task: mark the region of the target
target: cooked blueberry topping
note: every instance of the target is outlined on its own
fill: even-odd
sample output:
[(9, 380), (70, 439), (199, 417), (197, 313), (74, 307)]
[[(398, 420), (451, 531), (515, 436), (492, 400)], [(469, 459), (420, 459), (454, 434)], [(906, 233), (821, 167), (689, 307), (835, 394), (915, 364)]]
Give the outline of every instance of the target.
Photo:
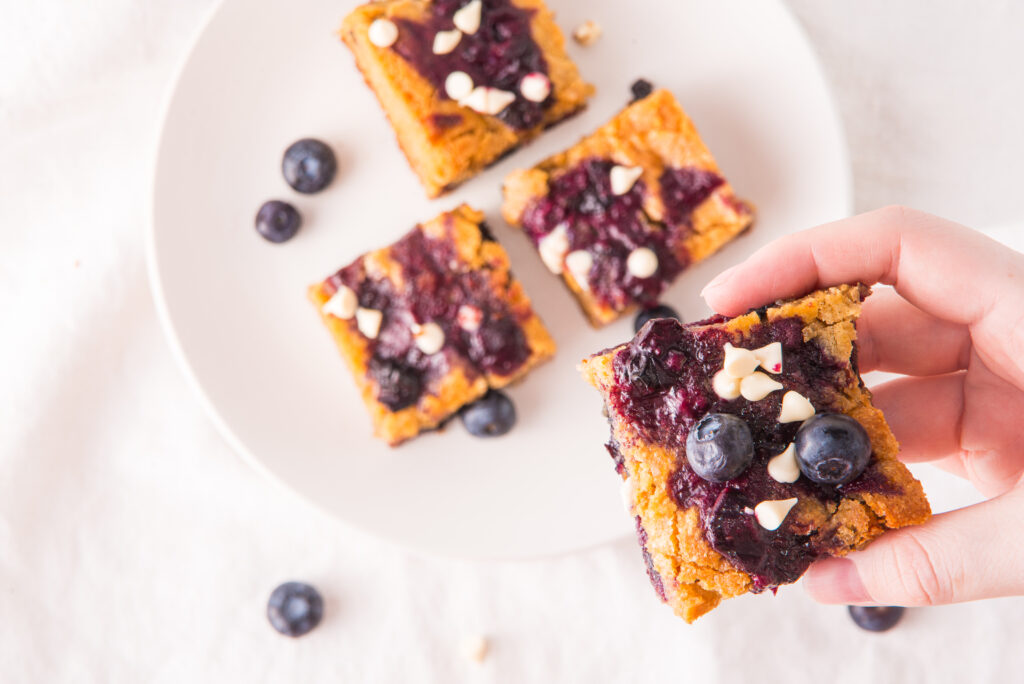
[(671, 306), (660, 304), (650, 308), (642, 309), (636, 316), (634, 322), (634, 331), (638, 332), (649, 320), (661, 318), (670, 318), (678, 320), (682, 320), (679, 314)]
[(510, 103), (496, 112), (496, 116), (508, 126), (519, 130), (533, 128), (542, 122), (545, 110), (554, 103), (554, 96), (549, 96), (537, 103), (519, 95), (521, 81), (529, 74), (548, 75), (547, 64), (538, 45), (533, 40), (530, 28), (531, 10), (521, 8), (509, 0), (484, 0), (479, 27), (474, 33), (464, 32), (449, 53), (439, 54), (434, 53), (434, 41), (438, 32), (455, 30), (454, 14), (468, 4), (461, 0), (436, 0), (430, 4), (430, 13), (425, 20), (419, 22), (406, 19), (396, 19), (400, 29), (398, 39), (392, 48), (406, 60), (446, 98), (451, 99), (445, 88), (446, 79), (453, 72), (464, 72), (476, 86), (517, 95)]
[(458, 125), (464, 120), (461, 114), (431, 114), (427, 120), (437, 131), (443, 131)]
[[(724, 181), (714, 173), (695, 168), (668, 168), (660, 176), (659, 185), (665, 210), (665, 226), (653, 222), (644, 211), (644, 198), (649, 189), (642, 178), (613, 185), (612, 176), (620, 177), (631, 169), (617, 166), (611, 160), (591, 158), (550, 179), (548, 193), (527, 207), (522, 218), (523, 227), (536, 245), (559, 226), (565, 226), (570, 251), (584, 250), (593, 256), (594, 265), (588, 277), (591, 294), (599, 302), (615, 310), (622, 310), (635, 303), (645, 307), (656, 307), (658, 297), (687, 265), (689, 257), (682, 245), (689, 232), (692, 213)], [(637, 270), (637, 264), (648, 264), (647, 269)]]
[(642, 526), (640, 516), (635, 516), (635, 524), (639, 543), (649, 579), (661, 600), (665, 601), (666, 599), (663, 580), (659, 572), (655, 569), (653, 559), (650, 554), (647, 547), (648, 543), (648, 536), (646, 531)]
[(637, 79), (631, 86), (632, 99), (631, 103), (645, 98), (653, 92), (653, 85), (645, 79)]
[[(463, 367), (464, 372), (510, 376), (530, 358), (532, 351), (522, 327), (518, 311), (511, 307), (500, 288), (495, 289), (494, 274), (489, 268), (471, 269), (461, 263), (450, 240), (427, 237), (422, 230), (415, 229), (392, 245), (387, 252), (401, 270), (403, 284), (399, 289), (390, 278), (369, 278), (362, 258), (342, 269), (328, 280), (328, 292), (343, 285), (357, 293), (359, 309), (381, 311), (381, 325), (372, 343), (372, 358), (367, 372), (370, 379), (380, 386), (378, 400), (393, 411), (413, 405), (450, 370), (444, 354), (426, 354), (410, 323), (416, 322), (421, 328), (432, 322), (441, 330), (445, 347), (470, 362)], [(482, 237), (487, 240), (491, 235), (486, 225), (480, 225)]]
[(480, 437), (492, 437), (506, 434), (514, 425), (516, 421), (516, 413), (514, 405), (510, 398), (502, 392), (497, 390), (490, 390), (482, 398), (463, 408), (460, 412), (460, 416), (465, 427), (472, 435)]
[(336, 174), (337, 162), (334, 154), (330, 147), (321, 141), (314, 139), (301, 139), (288, 147), (284, 154), (282, 165), (282, 172), (287, 183), (295, 190), (301, 193), (309, 194), (318, 192), (330, 184)]
[(651, 325), (644, 328), (634, 342), (634, 348), (628, 356), (623, 358), (618, 370), (622, 380), (632, 385), (634, 390), (639, 393), (655, 393), (671, 386), (676, 380), (686, 358), (685, 352), (674, 346), (661, 344), (660, 329), (663, 325), (679, 325), (676, 321), (669, 319), (657, 319)]
[(686, 446), (686, 454), (689, 464), (701, 478), (714, 482), (724, 482), (736, 478), (748, 468), (753, 460), (754, 448), (750, 429), (742, 419), (732, 414), (712, 413), (699, 420), (688, 435)]
[(850, 366), (825, 353), (817, 344), (803, 342), (803, 322), (795, 317), (768, 322), (763, 312), (760, 321), (748, 329), (742, 339), (720, 328), (700, 327), (725, 321), (721, 315), (687, 326), (668, 318), (654, 319), (644, 326), (634, 340), (614, 357), (615, 385), (607, 400), (610, 411), (624, 416), (646, 441), (657, 443), (682, 454), (693, 426), (708, 413), (731, 413), (745, 421), (753, 437), (754, 457), (750, 466), (735, 479), (722, 483), (702, 479), (684, 460), (668, 478), (669, 494), (680, 508), (696, 507), (711, 546), (752, 578), (754, 592), (796, 580), (813, 560), (842, 545), (831, 536), (802, 534), (798, 526), (784, 525), (776, 530), (766, 530), (757, 522), (752, 510), (762, 501), (794, 498), (817, 500), (831, 506), (842, 496), (858, 492), (899, 494), (871, 464), (858, 479), (840, 488), (814, 483), (804, 476), (791, 483), (775, 481), (767, 472), (768, 461), (784, 451), (794, 440), (800, 423), (778, 423), (783, 392), (773, 392), (759, 401), (725, 400), (713, 392), (711, 380), (723, 366), (725, 343), (756, 349), (779, 341), (786, 364), (780, 377), (788, 389), (800, 392), (824, 412), (835, 406), (834, 387), (857, 381)]
[[(638, 180), (623, 194), (614, 194), (611, 182), (612, 160), (588, 159), (550, 180), (548, 194), (527, 207), (522, 219), (523, 227), (536, 245), (560, 225), (567, 227), (568, 251), (583, 250), (591, 254), (594, 262), (589, 274), (590, 292), (596, 300), (616, 310), (621, 310), (631, 305), (654, 306), (665, 288), (685, 267), (686, 256), (678, 249), (679, 235), (652, 225), (642, 208), (646, 186), (642, 179)], [(653, 277), (637, 277), (628, 268), (629, 256), (639, 248), (651, 249), (656, 259), (658, 271)]]
[(272, 593), (268, 601), (267, 610), (268, 619), (275, 630), (287, 636), (296, 637), (305, 635), (320, 623), (323, 613), (323, 601), (319, 592), (309, 584), (291, 581), (280, 585)]
[(757, 589), (796, 581), (816, 556), (815, 548), (798, 537), (798, 543), (793, 543), (791, 534), (785, 532), (768, 530), (761, 526), (750, 512), (758, 503), (741, 490), (727, 486), (721, 490), (711, 507), (707, 529), (708, 541), (717, 549), (726, 549), (729, 559), (753, 577)]
[(412, 367), (391, 359), (380, 358), (375, 356), (370, 360), (368, 372), (379, 388), (378, 400), (392, 411), (398, 411), (416, 403), (422, 392), (422, 381), (420, 371)]
[(682, 168), (667, 168), (660, 177), (659, 183), (665, 208), (666, 222), (674, 226), (688, 225), (693, 211), (711, 195), (718, 187), (724, 183), (724, 179), (713, 172), (694, 167), (684, 167)]
[(890, 606), (848, 606), (849, 615), (857, 625), (865, 630), (875, 632), (884, 632), (895, 626), (901, 619), (905, 611), (904, 607)]
[(813, 416), (802, 424), (797, 433), (795, 442), (796, 459), (802, 473), (814, 482), (830, 485), (840, 485), (850, 483), (863, 472), (871, 458), (872, 449), (869, 437), (863, 426), (857, 420), (842, 414), (826, 413)]
[(292, 205), (286, 202), (278, 200), (270, 200), (260, 207), (255, 220), (255, 226), (258, 233), (267, 240), (274, 243), (282, 243), (292, 238), (298, 231), (301, 225), (301, 217), (296, 208)]

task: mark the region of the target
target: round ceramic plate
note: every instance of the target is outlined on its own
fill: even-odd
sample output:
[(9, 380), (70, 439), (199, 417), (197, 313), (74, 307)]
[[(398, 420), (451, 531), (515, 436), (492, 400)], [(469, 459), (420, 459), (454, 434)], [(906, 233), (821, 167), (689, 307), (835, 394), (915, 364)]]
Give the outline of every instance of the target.
[[(632, 337), (632, 317), (598, 331), (591, 329), (561, 283), (545, 270), (526, 238), (500, 221), (500, 185), (505, 174), (567, 147), (625, 106), (631, 83), (640, 76), (675, 92), (738, 193), (758, 205), (756, 227), (709, 260), (685, 272), (664, 298), (692, 321), (709, 313), (697, 293), (713, 275), (784, 233), (843, 216), (851, 209), (849, 171), (841, 127), (815, 57), (797, 24), (781, 3), (762, 0), (550, 1), (564, 31), (589, 18), (604, 26), (604, 36), (592, 47), (568, 46), (584, 77), (598, 87), (588, 109), (442, 199), (427, 200), (395, 142), (393, 132), (335, 32), (353, 3), (334, 0), (226, 0), (210, 18), (181, 72), (166, 112), (155, 175), (150, 262), (154, 292), (171, 344), (215, 422), (233, 446), (262, 471), (340, 518), (375, 535), (426, 551), (469, 557), (529, 557), (584, 548), (628, 535), (633, 524), (622, 511), (618, 481), (603, 445), (609, 435), (598, 396), (575, 371), (581, 357)], [(393, 449), (375, 439), (354, 383), (305, 294), (306, 288), (369, 249), (387, 245), (417, 223), (464, 201), (484, 211), (560, 349), (556, 357), (510, 390), (520, 417), (512, 433), (489, 441), (470, 437), (458, 422)], [(309, 135), (331, 143), (341, 162), (337, 180), (321, 194), (301, 197), (290, 190), (280, 175), (281, 153), (289, 143)], [(257, 207), (271, 197), (292, 201), (304, 215), (304, 227), (292, 241), (275, 246), (258, 237), (252, 226)]]

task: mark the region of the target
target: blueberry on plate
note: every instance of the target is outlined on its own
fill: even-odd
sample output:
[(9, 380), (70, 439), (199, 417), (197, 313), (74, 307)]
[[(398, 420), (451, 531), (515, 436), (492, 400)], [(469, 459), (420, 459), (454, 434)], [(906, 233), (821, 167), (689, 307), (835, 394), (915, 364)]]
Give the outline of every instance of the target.
[(284, 154), (282, 165), (282, 172), (287, 183), (295, 190), (301, 193), (308, 194), (319, 192), (329, 185), (335, 176), (337, 168), (336, 158), (330, 147), (321, 141), (310, 138), (299, 140), (288, 147)]
[(906, 608), (894, 606), (848, 606), (849, 615), (857, 625), (865, 630), (875, 632), (884, 632), (895, 626), (903, 616)]
[(672, 307), (662, 304), (649, 308), (645, 308), (638, 312), (634, 321), (634, 331), (637, 332), (650, 320), (660, 318), (671, 318), (677, 320), (682, 320), (679, 314)]
[(272, 593), (267, 604), (267, 617), (274, 629), (287, 636), (296, 637), (302, 636), (314, 629), (321, 621), (323, 613), (323, 601), (319, 592), (313, 587), (304, 583), (292, 581), (279, 585)]
[(863, 426), (853, 418), (842, 414), (824, 413), (813, 416), (802, 424), (797, 433), (795, 441), (796, 460), (802, 473), (813, 481), (820, 484), (841, 485), (853, 481), (864, 471), (870, 459), (872, 451), (869, 437)]
[(645, 98), (653, 92), (653, 85), (645, 79), (642, 78), (635, 81), (631, 86), (632, 99), (631, 102), (635, 102)]
[(460, 417), (465, 427), (472, 435), (480, 437), (491, 437), (503, 435), (510, 431), (516, 421), (516, 413), (514, 405), (510, 398), (503, 392), (495, 390), (490, 390), (480, 399), (468, 405), (460, 411)]
[(748, 426), (744, 420), (732, 414), (712, 413), (705, 416), (695, 424), (687, 437), (686, 448), (686, 456), (689, 463), (698, 476), (711, 482), (723, 482), (737, 477), (747, 469), (753, 460), (754, 451), (752, 435)]
[(255, 220), (255, 227), (259, 234), (268, 241), (275, 243), (282, 243), (292, 238), (299, 230), (301, 223), (301, 216), (294, 206), (286, 202), (278, 200), (270, 200), (260, 207)]

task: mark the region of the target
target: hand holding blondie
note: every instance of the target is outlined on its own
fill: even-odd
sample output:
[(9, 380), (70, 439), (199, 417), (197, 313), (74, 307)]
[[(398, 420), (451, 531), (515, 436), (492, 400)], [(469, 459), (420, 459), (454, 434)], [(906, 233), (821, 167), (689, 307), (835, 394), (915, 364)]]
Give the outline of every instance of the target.
[(860, 371), (881, 370), (908, 375), (873, 389), (875, 404), (883, 410), (907, 461), (927, 461), (970, 480), (990, 501), (936, 516), (926, 524), (891, 532), (849, 558), (822, 560), (810, 568), (806, 583), (811, 595), (822, 602), (928, 605), (1021, 594), (1024, 586), (1019, 570), (1024, 558), (1024, 540), (1013, 523), (1024, 513), (1024, 447), (1020, 440), (1019, 418), (1024, 412), (1024, 256), (962, 226), (919, 212), (894, 206), (788, 236), (765, 247), (743, 263), (721, 274), (704, 289), (704, 297), (716, 311), (729, 315), (819, 287), (854, 281), (894, 285), (895, 292), (880, 291), (866, 302), (858, 326)]

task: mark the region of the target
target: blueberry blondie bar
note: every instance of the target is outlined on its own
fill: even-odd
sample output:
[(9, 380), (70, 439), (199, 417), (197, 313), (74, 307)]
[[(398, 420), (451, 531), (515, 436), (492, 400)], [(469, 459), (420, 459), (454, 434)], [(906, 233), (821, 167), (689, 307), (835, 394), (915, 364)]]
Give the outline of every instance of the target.
[(394, 445), (441, 424), (463, 406), (484, 395), (488, 389), (506, 386), (555, 353), (555, 345), (519, 282), (512, 277), (506, 252), (491, 236), (481, 213), (464, 205), (418, 226), (391, 246), (367, 253), (310, 289), (309, 294), (355, 378), (372, 419), (376, 435)]
[(594, 326), (604, 325), (637, 306), (650, 307), (687, 266), (706, 258), (748, 228), (755, 217), (751, 205), (737, 199), (693, 125), (672, 94), (665, 90), (654, 91), (626, 108), (605, 125), (563, 153), (551, 157), (531, 169), (513, 172), (505, 179), (503, 214), (509, 223), (521, 227), (535, 245), (548, 269), (561, 276)]
[(382, 0), (359, 6), (345, 18), (340, 34), (355, 56), (356, 63), (389, 118), (408, 161), (431, 198), (444, 193), (551, 126), (581, 110), (594, 88), (581, 80), (577, 69), (566, 53), (563, 36), (544, 0)]
[(931, 512), (921, 486), (898, 459), (899, 446), (858, 374), (854, 324), (869, 288), (845, 284), (729, 319), (717, 317), (687, 326), (669, 318), (649, 321), (632, 341), (585, 359), (582, 373), (603, 395), (612, 429), (608, 449), (623, 480), (630, 515), (634, 518), (648, 574), (659, 596), (689, 623), (715, 607), (723, 599), (796, 581), (816, 558), (857, 550), (885, 531), (926, 521)]

